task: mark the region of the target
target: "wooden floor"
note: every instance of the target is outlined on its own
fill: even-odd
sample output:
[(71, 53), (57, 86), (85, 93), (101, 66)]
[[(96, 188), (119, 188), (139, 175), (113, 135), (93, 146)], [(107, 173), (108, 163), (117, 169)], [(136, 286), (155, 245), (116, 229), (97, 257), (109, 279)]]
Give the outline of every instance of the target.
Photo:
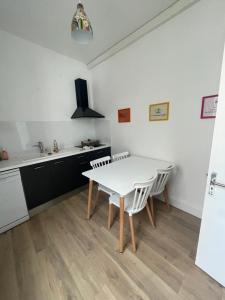
[(174, 208), (168, 212), (161, 204), (157, 203), (157, 226), (154, 230), (149, 223), (146, 212), (135, 216), (135, 227), (138, 244), (137, 254), (133, 254), (131, 249), (128, 221), (126, 217), (126, 251), (122, 254), (117, 253), (118, 221), (118, 216), (111, 230), (107, 231), (107, 220), (108, 204), (103, 195), (100, 200), (95, 213), (90, 221), (85, 220), (87, 204), (87, 189), (75, 195), (69, 195), (65, 200), (33, 217), (27, 222), (0, 236), (0, 300), (21, 300), (96, 299), (112, 300), (127, 299), (180, 299), (225, 300), (225, 293), (223, 288), (194, 265), (200, 221), (196, 218)]

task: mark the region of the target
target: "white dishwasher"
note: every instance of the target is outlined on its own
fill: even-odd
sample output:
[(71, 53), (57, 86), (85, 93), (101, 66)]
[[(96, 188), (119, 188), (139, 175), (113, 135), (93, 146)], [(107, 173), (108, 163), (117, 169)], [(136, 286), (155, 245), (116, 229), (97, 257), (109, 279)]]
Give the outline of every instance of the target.
[(29, 216), (23, 189), (21, 179), (20, 173), (19, 169), (14, 169), (12, 170), (0, 172), (0, 233), (4, 232), (17, 225), (29, 219)]

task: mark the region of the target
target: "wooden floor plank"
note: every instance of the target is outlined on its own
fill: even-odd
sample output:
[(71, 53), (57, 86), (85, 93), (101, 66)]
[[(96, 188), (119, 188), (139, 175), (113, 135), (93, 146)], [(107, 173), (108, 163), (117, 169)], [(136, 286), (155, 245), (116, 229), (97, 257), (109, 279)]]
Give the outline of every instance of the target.
[(9, 300), (13, 300), (11, 299), (18, 300), (19, 298), (19, 292), (16, 275), (15, 265), (12, 248), (11, 237), (11, 230), (6, 233), (1, 235), (0, 238), (0, 299)]
[(225, 300), (225, 291), (220, 285), (194, 265), (194, 261), (200, 224), (199, 219), (172, 207), (168, 211), (161, 202), (156, 201), (157, 226), (154, 230), (150, 225), (146, 212), (134, 216), (134, 224), (137, 243), (137, 251), (135, 255), (132, 251), (128, 220), (126, 215), (125, 222), (125, 250), (123, 254), (118, 253), (118, 237), (119, 227), (118, 210), (114, 209), (116, 214), (111, 231), (107, 229), (108, 197), (101, 192), (94, 214), (90, 221), (86, 220), (88, 188), (86, 188), (78, 192), (68, 194), (64, 201), (53, 206), (33, 217), (27, 222), (0, 236), (0, 299), (9, 300), (46, 300), (90, 299), (99, 300), (149, 299), (156, 300), (187, 300), (191, 299), (202, 300)]
[(193, 266), (193, 267), (187, 275), (184, 281), (181, 289), (179, 295), (185, 299), (190, 300), (188, 299), (204, 300), (206, 299), (221, 300), (223, 291), (221, 286), (211, 278), (205, 273), (198, 268)]
[(26, 300), (31, 299), (35, 300), (44, 299), (46, 290), (47, 290), (46, 283), (41, 273), (40, 267), (38, 263), (36, 254), (34, 246), (28, 229), (27, 222), (13, 229), (12, 234), (12, 241), (15, 264), (16, 274), (18, 284), (19, 292), (19, 300)]

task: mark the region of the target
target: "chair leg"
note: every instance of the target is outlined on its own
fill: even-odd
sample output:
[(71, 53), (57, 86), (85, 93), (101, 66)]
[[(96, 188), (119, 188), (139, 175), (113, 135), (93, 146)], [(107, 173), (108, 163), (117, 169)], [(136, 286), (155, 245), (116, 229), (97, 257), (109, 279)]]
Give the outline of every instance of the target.
[(119, 249), (120, 253), (122, 253), (124, 249), (124, 197), (120, 197), (120, 219), (119, 224), (120, 222), (119, 229)]
[(170, 207), (168, 193), (168, 188), (166, 184), (164, 191), (163, 192), (165, 202), (164, 200), (164, 202), (167, 208), (169, 209)]
[(136, 251), (136, 245), (135, 238), (134, 227), (133, 220), (133, 216), (131, 216), (133, 215), (129, 216), (129, 220), (131, 235), (132, 245), (132, 249), (135, 254)]
[(109, 231), (112, 225), (113, 219), (113, 204), (109, 204), (108, 220), (108, 227)]
[(97, 205), (97, 201), (98, 203), (99, 197), (100, 192), (97, 186), (97, 192), (95, 202), (95, 208)]
[(150, 208), (153, 220), (155, 225), (156, 225), (155, 216), (155, 211), (154, 202), (154, 198), (152, 197), (150, 197)]
[(88, 221), (90, 219), (92, 211), (92, 196), (93, 184), (93, 180), (89, 180), (89, 184), (88, 199), (88, 204), (87, 217)]
[[(148, 215), (151, 225), (155, 228), (155, 224), (152, 212), (149, 207), (149, 205), (147, 201), (146, 208)], [(151, 198), (151, 203), (152, 201), (152, 196)]]

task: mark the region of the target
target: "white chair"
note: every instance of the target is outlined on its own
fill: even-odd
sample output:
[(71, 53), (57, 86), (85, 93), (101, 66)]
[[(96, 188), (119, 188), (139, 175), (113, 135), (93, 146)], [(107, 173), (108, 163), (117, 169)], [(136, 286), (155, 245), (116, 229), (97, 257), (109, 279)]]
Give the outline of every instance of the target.
[[(146, 207), (149, 219), (153, 227), (155, 227), (154, 223), (149, 206), (147, 200), (150, 194), (153, 185), (155, 180), (156, 180), (157, 176), (155, 176), (148, 180), (147, 182), (137, 183), (134, 184), (134, 191), (126, 196), (124, 198), (124, 209), (129, 215), (129, 219), (131, 234), (131, 236), (133, 252), (136, 252), (136, 246), (134, 229), (133, 218), (133, 214), (135, 214), (139, 212), (145, 208)], [(109, 199), (109, 207), (108, 224), (108, 228), (110, 229), (113, 219), (113, 205), (120, 207), (120, 197), (119, 195), (115, 193), (115, 194), (111, 195)]]
[[(94, 169), (101, 167), (110, 163), (111, 159), (111, 157), (109, 156), (105, 156), (107, 157), (104, 157), (94, 160), (90, 162), (91, 167)], [(101, 191), (111, 196), (114, 192), (106, 187), (100, 184), (99, 183), (97, 188), (98, 190), (96, 200), (97, 201), (99, 196), (99, 192)]]
[(169, 207), (169, 202), (167, 184), (171, 173), (175, 166), (174, 165), (170, 165), (167, 169), (162, 169), (157, 171), (157, 177), (152, 187), (150, 194), (150, 201), (151, 211), (153, 216), (154, 222), (155, 223), (154, 203), (153, 197), (158, 195), (163, 194), (164, 198), (164, 201), (168, 209)]
[(113, 161), (116, 161), (124, 159), (128, 157), (129, 156), (129, 152), (121, 152), (123, 153), (118, 153), (113, 155), (112, 158)]

